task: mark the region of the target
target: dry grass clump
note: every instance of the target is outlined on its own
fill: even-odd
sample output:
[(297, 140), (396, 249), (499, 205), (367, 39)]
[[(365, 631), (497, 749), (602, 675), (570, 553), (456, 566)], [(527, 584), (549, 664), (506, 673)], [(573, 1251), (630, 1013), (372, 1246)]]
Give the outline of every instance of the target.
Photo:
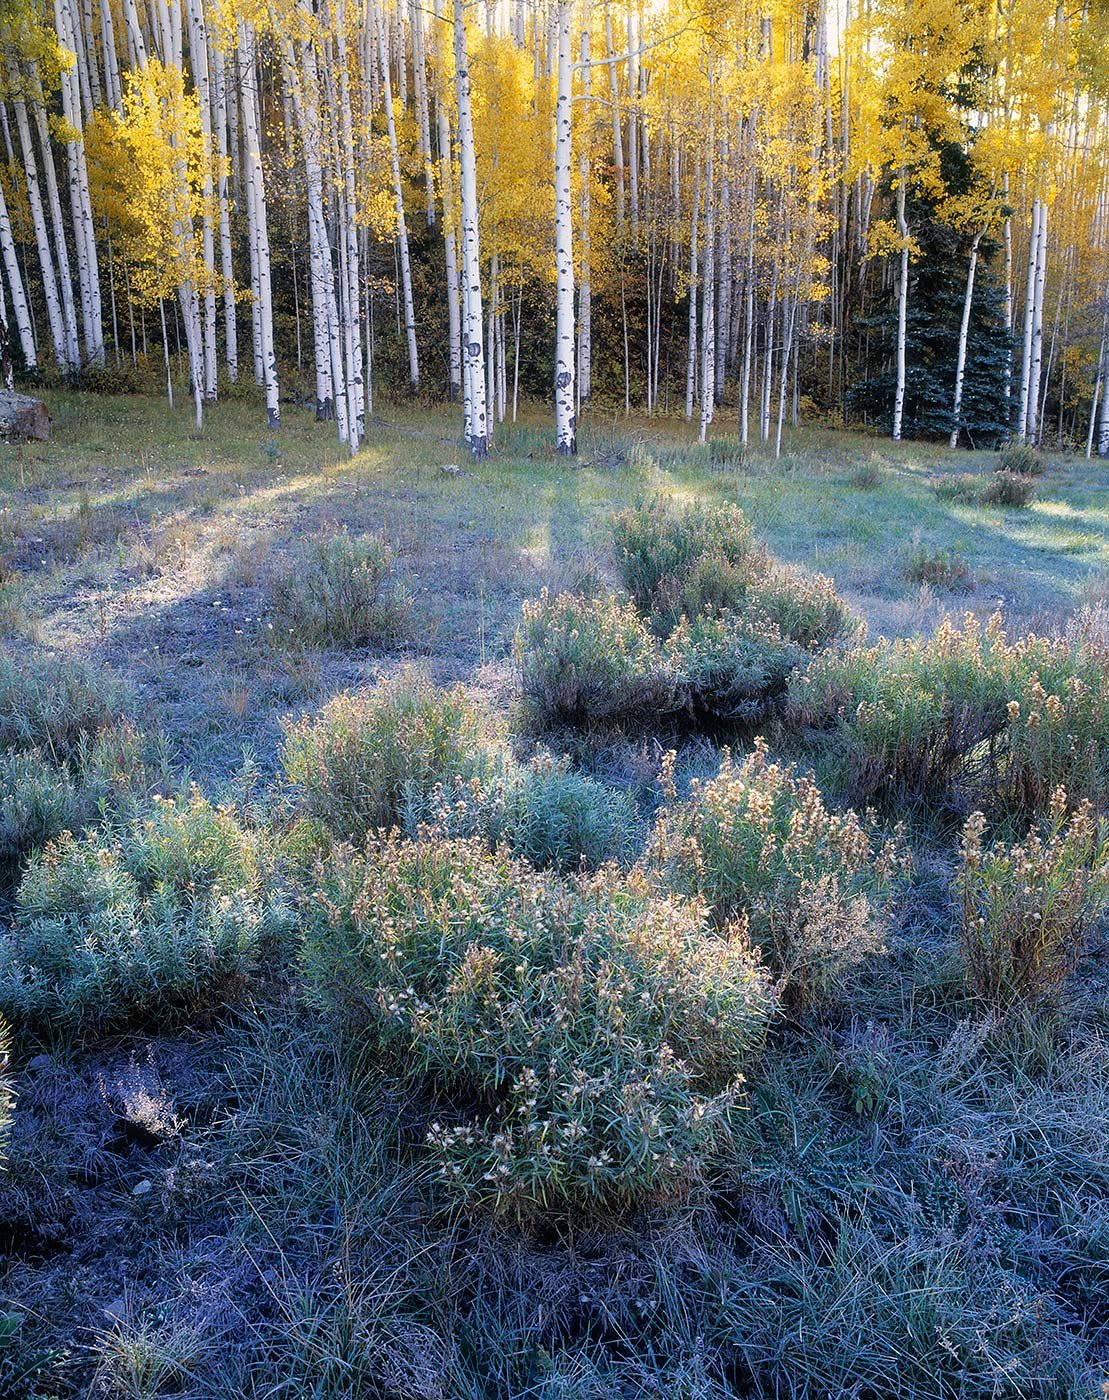
[(771, 966), (799, 1001), (817, 1000), (842, 990), (845, 977), (868, 955), (883, 947), (886, 905), (899, 860), (897, 841), (875, 842), (856, 812), (829, 813), (815, 784), (791, 766), (771, 762), (765, 741), (758, 739), (752, 752), (738, 764), (727, 749), (717, 775), (695, 783), (689, 800), (663, 808), (650, 843), (650, 859), (677, 891), (705, 898), (719, 927), (741, 920)]
[(1083, 949), (1088, 933), (1109, 899), (1109, 826), (1096, 818), (1088, 801), (1068, 813), (1067, 793), (1060, 787), (1055, 793), (1043, 829), (1014, 844), (985, 844), (986, 817), (976, 812), (964, 826), (957, 886), (961, 909), (961, 944), (968, 981), (975, 992), (1003, 1008), (1057, 995)]
[(409, 814), (412, 799), (431, 792), (435, 785), (495, 778), (502, 742), (491, 720), (460, 687), (444, 691), (418, 675), (404, 674), (367, 690), (336, 696), (315, 715), (306, 715), (288, 726), (280, 759), (301, 813), (322, 821), (339, 838), (358, 841), (373, 830), (401, 825)]
[(276, 906), (267, 898), (256, 838), (241, 827), (230, 809), (213, 807), (195, 791), (187, 801), (156, 800), (148, 816), (133, 821), (117, 834), (63, 835), (32, 860), (19, 886), (13, 923), (0, 937), (0, 1010), (19, 1027), (84, 1034), (188, 1018), (220, 1004), (241, 986), (255, 966), (276, 917)]
[(952, 591), (966, 591), (972, 588), (974, 581), (970, 566), (966, 559), (953, 549), (920, 545), (911, 552), (903, 566), (902, 575), (910, 582)]
[(715, 721), (755, 723), (776, 711), (784, 701), (791, 673), (805, 660), (801, 648), (787, 639), (773, 622), (724, 613), (708, 612), (691, 619), (683, 618), (665, 643), (664, 652), (680, 681), (687, 710), (695, 721), (708, 724)]
[(385, 647), (396, 643), (403, 636), (409, 613), (409, 601), (398, 578), (393, 550), (380, 535), (353, 537), (343, 532), (316, 535), (304, 549), (273, 572), (269, 582), (269, 606), (272, 611), (275, 640), (292, 645), (315, 647)]
[(1074, 799), (1101, 800), (1109, 787), (1109, 676), (1101, 649), (1032, 635), (1010, 644), (996, 614), (985, 628), (969, 613), (960, 627), (946, 620), (930, 640), (881, 641), (874, 646), (816, 657), (790, 687), (790, 714), (794, 724), (830, 741), (851, 800), (912, 799), (939, 805), (986, 803), (994, 810), (1030, 815), (1045, 811), (1057, 786), (1064, 785)]
[(445, 1188), (467, 1204), (522, 1218), (559, 1206), (616, 1208), (683, 1196), (728, 1143), (744, 1069), (759, 1052), (775, 998), (739, 930), (712, 935), (697, 904), (652, 892), (643, 878), (604, 871), (595, 876), (556, 877), (471, 841), (400, 841), (394, 836), (375, 839), (362, 854), (340, 849), (322, 869), (305, 933), (306, 965), (329, 1001), (392, 1048), (404, 1078), (431, 1081), (477, 1101), (462, 1121), (433, 1124), (428, 1140)]
[(1041, 451), (1031, 444), (1014, 442), (1006, 445), (998, 455), (995, 470), (1023, 476), (1038, 476), (1045, 473), (1047, 466), (1047, 460)]

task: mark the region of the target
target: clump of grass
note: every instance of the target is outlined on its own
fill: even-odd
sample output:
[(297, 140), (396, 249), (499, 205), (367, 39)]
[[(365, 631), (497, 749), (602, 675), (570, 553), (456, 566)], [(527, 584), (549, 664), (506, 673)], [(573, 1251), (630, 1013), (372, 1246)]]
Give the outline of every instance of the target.
[(317, 647), (386, 647), (403, 637), (410, 605), (397, 575), (394, 552), (381, 536), (352, 537), (345, 532), (319, 535), (304, 550), (273, 573), (269, 583), (269, 602), (277, 638), (290, 644)]
[(430, 793), (436, 784), (492, 780), (496, 776), (501, 748), (489, 717), (459, 688), (443, 690), (419, 676), (406, 674), (367, 690), (334, 698), (315, 716), (305, 716), (288, 727), (280, 757), (301, 814), (321, 820), (339, 838), (358, 842), (376, 828), (389, 828), (403, 823), (414, 796)]
[(1030, 505), (1035, 495), (1036, 481), (1033, 476), (1006, 470), (996, 470), (990, 477), (979, 493), (979, 502), (984, 505), (992, 505), (1013, 508), (1024, 508)]
[(534, 720), (539, 724), (605, 721), (635, 725), (648, 724), (678, 708), (679, 698), (675, 678), (655, 639), (633, 606), (610, 594), (594, 598), (564, 593), (552, 598), (545, 589), (538, 600), (525, 602), (514, 646), (522, 687)]
[(903, 576), (910, 582), (951, 591), (969, 591), (973, 586), (973, 577), (970, 566), (966, 559), (953, 549), (918, 545), (909, 555), (903, 567)]
[(961, 909), (961, 943), (968, 981), (974, 991), (1003, 1009), (1056, 995), (1077, 961), (1090, 928), (1109, 900), (1109, 826), (1096, 818), (1090, 803), (1082, 803), (1068, 815), (1067, 793), (1061, 787), (1055, 793), (1042, 831), (1031, 833), (1022, 843), (985, 845), (985, 816), (976, 812), (964, 826), (957, 886)]
[(980, 478), (970, 473), (945, 474), (933, 479), (932, 488), (937, 496), (942, 500), (960, 504), (978, 504), (980, 499), (982, 483)]
[(0, 650), (0, 749), (41, 749), (59, 763), (73, 757), (84, 738), (100, 733), (124, 719), (133, 705), (128, 689), (108, 671), (71, 658), (54, 657), (17, 659), (8, 651)]
[(899, 856), (896, 840), (876, 844), (855, 812), (829, 813), (815, 784), (793, 767), (771, 763), (765, 742), (759, 739), (746, 759), (737, 764), (726, 749), (718, 774), (706, 781), (695, 781), (689, 801), (664, 808), (650, 842), (650, 859), (677, 891), (706, 899), (719, 926), (741, 920), (773, 969), (799, 1001), (820, 1000), (842, 989), (844, 978), (867, 956), (883, 947), (885, 909)]
[(444, 1187), (468, 1205), (519, 1218), (556, 1207), (615, 1208), (682, 1197), (726, 1147), (739, 1100), (739, 1076), (760, 1051), (774, 996), (741, 934), (710, 935), (697, 905), (653, 893), (645, 881), (608, 870), (591, 877), (556, 877), (471, 841), (399, 841), (394, 837), (373, 841), (365, 852), (337, 851), (324, 868), (305, 934), (306, 965), (330, 1004), (392, 1048), (403, 1077), (466, 1092), (483, 1107), (461, 1124), (434, 1123), (428, 1141)]
[(275, 923), (276, 907), (267, 900), (255, 838), (241, 827), (229, 809), (214, 808), (195, 791), (187, 801), (157, 800), (150, 814), (114, 834), (63, 835), (32, 860), (18, 888), (13, 925), (0, 936), (0, 1009), (16, 1026), (86, 1035), (128, 1027), (163, 1023), (216, 1008), (240, 990), (255, 967)]
[(847, 484), (858, 490), (873, 490), (883, 486), (888, 477), (888, 470), (875, 453), (867, 459), (855, 465), (847, 478)]

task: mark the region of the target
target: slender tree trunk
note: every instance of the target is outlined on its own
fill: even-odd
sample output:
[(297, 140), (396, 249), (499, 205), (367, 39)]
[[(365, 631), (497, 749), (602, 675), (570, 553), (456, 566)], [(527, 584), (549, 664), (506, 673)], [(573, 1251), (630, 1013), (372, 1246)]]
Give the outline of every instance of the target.
[(383, 99), (390, 150), (394, 203), (397, 223), (397, 238), (404, 312), (404, 326), (408, 350), (409, 380), (412, 391), (419, 390), (419, 366), (407, 224), (403, 195), (403, 186), (393, 107), (391, 82), (386, 44), (380, 12), (376, 0), (371, 0), (377, 32), (383, 82)]
[(572, 136), (572, 63), (570, 28), (571, 0), (559, 0), (557, 16), (558, 30), (558, 62), (555, 157), (555, 221), (556, 295), (555, 399), (557, 451), (563, 456), (576, 453), (574, 288), (573, 247), (573, 205), (571, 188)]
[(481, 460), (487, 453), (489, 429), (484, 380), (482, 306), (480, 275), (479, 218), (476, 178), (476, 159), (470, 89), (469, 61), (463, 0), (453, 0), (453, 31), (461, 191), (461, 232), (464, 278), (464, 318), (463, 341), (468, 411), (466, 434), (473, 457)]
[(960, 433), (962, 404), (969, 332), (979, 246), (984, 229), (975, 234), (971, 247), (957, 352), (954, 397), (952, 413), (952, 427), (948, 446), (953, 450), (957, 447)]
[(897, 224), (902, 243), (900, 262), (898, 294), (898, 315), (896, 349), (896, 383), (892, 429), (892, 440), (899, 441), (902, 436), (903, 414), (906, 389), (906, 356), (909, 267), (910, 258), (908, 245), (909, 233), (906, 217), (906, 174), (903, 168), (900, 173), (897, 195)]

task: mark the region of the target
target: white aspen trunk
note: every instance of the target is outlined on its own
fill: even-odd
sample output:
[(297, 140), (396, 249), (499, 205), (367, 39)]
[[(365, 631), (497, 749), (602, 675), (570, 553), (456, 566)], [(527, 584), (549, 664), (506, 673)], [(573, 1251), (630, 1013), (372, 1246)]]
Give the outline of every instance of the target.
[(626, 191), (625, 186), (625, 169), (619, 84), (610, 8), (606, 0), (605, 11), (605, 28), (610, 96), (614, 159), (616, 225), (617, 233), (622, 233), (625, 219)]
[[(1103, 334), (1103, 353), (1100, 366), (1101, 406), (1097, 438), (1097, 453), (1099, 458), (1109, 458), (1109, 330)], [(1109, 306), (1109, 285), (1106, 286), (1106, 301)], [(1109, 313), (1107, 313), (1107, 326), (1109, 326)]]
[(970, 254), (957, 352), (955, 383), (952, 417), (952, 428), (949, 440), (949, 448), (954, 449), (958, 446), (969, 332), (979, 245), (984, 231), (980, 231), (974, 236)]
[(699, 159), (697, 163), (690, 227), (689, 262), (689, 298), (685, 416), (687, 422), (692, 422), (696, 379), (698, 278), (699, 274), (698, 259), (699, 216), (701, 197), (701, 165)]
[(573, 205), (571, 188), (572, 138), (572, 64), (570, 28), (571, 0), (559, 0), (557, 16), (558, 30), (558, 58), (555, 159), (556, 346), (554, 383), (557, 451), (562, 456), (576, 453), (574, 290), (573, 246)]
[[(62, 114), (75, 139), (66, 141), (72, 219), (82, 308), (86, 358), (92, 364), (99, 365), (104, 362), (104, 345), (101, 297), (95, 236), (84, 147), (79, 84), (72, 69), (63, 69), (60, 75)], [(78, 39), (73, 30), (71, 10), (66, 0), (54, 0), (55, 23), (60, 43), (77, 53)]]
[(365, 434), (365, 395), (363, 374), (360, 315), (361, 299), (360, 255), (356, 220), (357, 200), (354, 144), (349, 71), (347, 59), (345, 0), (338, 0), (336, 38), (339, 75), (339, 138), (342, 173), (341, 230), (344, 252), (345, 275), (343, 284), (346, 364), (345, 372), (347, 385), (351, 452), (357, 450)]
[(710, 117), (705, 174), (705, 231), (703, 265), (701, 352), (701, 377), (699, 442), (704, 443), (713, 417), (715, 394), (715, 357), (716, 351), (715, 306), (716, 202), (714, 174), (714, 137), (713, 121)]
[(1040, 393), (1043, 352), (1043, 317), (1048, 237), (1048, 208), (1045, 201), (1041, 201), (1040, 214), (1040, 224), (1035, 271), (1028, 406), (1027, 439), (1034, 443), (1039, 443), (1041, 412)]
[(237, 29), (238, 60), (243, 126), (243, 157), (246, 168), (247, 212), (252, 264), (256, 270), (253, 286), (257, 308), (258, 347), (265, 393), (267, 426), (272, 429), (280, 427), (280, 401), (273, 327), (270, 255), (261, 150), (254, 53), (254, 31), (247, 23), (240, 21)]
[(1037, 197), (1032, 206), (1025, 293), (1025, 304), (1017, 432), (1018, 442), (1026, 441), (1029, 414), (1036, 271), (1040, 233), (1040, 220), (1041, 202)]
[(211, 117), (211, 99), (207, 29), (202, 0), (188, 0), (189, 52), (198, 103), (204, 151), (204, 167), (201, 210), (202, 246), (205, 274), (203, 293), (204, 399), (213, 403), (217, 397), (217, 310), (215, 258), (215, 239), (212, 213), (215, 197), (212, 173), (214, 145)]
[(780, 460), (787, 389), (794, 341), (794, 332), (797, 303), (796, 289), (789, 296), (784, 314), (785, 329), (781, 359), (778, 412), (777, 416), (774, 457)]
[[(592, 172), (587, 140), (582, 140), (579, 159), (580, 167), (580, 260), (581, 272), (578, 296), (578, 334), (577, 393), (578, 417), (582, 405), (588, 403), (591, 393), (592, 327), (591, 269), (591, 192)], [(585, 29), (581, 35), (581, 60), (582, 82), (587, 101), (592, 91), (589, 32)]]
[(629, 102), (628, 135), (630, 213), (633, 239), (638, 239), (640, 219), (640, 186), (638, 125), (639, 53), (639, 17), (634, 2), (629, 8), (627, 25), (628, 47), (628, 82)]
[(410, 23), (413, 47), (413, 68), (418, 140), (424, 173), (427, 224), (429, 228), (434, 227), (436, 219), (430, 126), (430, 120), (422, 0), (410, 0)]
[(33, 370), (37, 365), (36, 348), (28, 303), (22, 275), (19, 266), (7, 207), (2, 186), (0, 186), (0, 249), (8, 279), (16, 325), (21, 347), (27, 367)]
[[(43, 293), (56, 363), (65, 375), (77, 368), (76, 347), (69, 341), (59, 290), (39, 182), (37, 166), (26, 106), (22, 98), (16, 97), (13, 102), (23, 158), (23, 170), (42, 277)], [(9, 69), (9, 75), (17, 91), (18, 77)]]
[(891, 436), (894, 441), (901, 440), (906, 383), (906, 353), (909, 268), (908, 226), (906, 218), (906, 175), (903, 168), (900, 173), (897, 195), (897, 227), (903, 243), (900, 255), (896, 355), (897, 374)]
[(224, 311), (225, 360), (229, 382), (236, 383), (238, 375), (238, 334), (228, 186), (227, 85), (227, 61), (219, 46), (212, 49), (214, 80), (214, 123), (216, 138), (216, 151), (219, 163), (217, 186), (221, 274)]
[[(443, 212), (444, 249), (448, 310), (449, 397), (452, 401), (461, 393), (462, 369), (462, 334), (460, 310), (461, 293), (455, 218), (453, 164), (449, 115), (442, 94), (436, 91), (436, 113), (438, 144), (438, 156)], [(434, 51), (437, 71), (442, 69), (442, 53), (440, 35), (443, 22), (443, 0), (435, 0)]]
[(404, 314), (404, 325), (408, 351), (410, 388), (415, 392), (419, 385), (419, 367), (407, 225), (403, 196), (403, 187), (393, 107), (392, 90), (384, 28), (376, 0), (370, 0), (376, 29), (383, 80), (383, 99), (390, 150), (394, 201), (397, 224), (397, 238), (401, 277)]
[(469, 63), (463, 0), (453, 0), (453, 29), (461, 188), (461, 221), (465, 308), (463, 337), (467, 403), (467, 439), (474, 459), (484, 458), (488, 447), (488, 417), (485, 399), (480, 271), (479, 226), (474, 135), (470, 91)]
[(69, 362), (76, 367), (80, 365), (80, 352), (77, 313), (66, 234), (66, 225), (63, 218), (60, 195), (46, 115), (41, 99), (41, 92), (36, 74), (35, 81), (35, 92), (30, 98), (45, 180), (58, 282), (65, 323)]
[[(1005, 377), (1004, 390), (1007, 407), (1007, 412), (1012, 390), (1012, 345), (1011, 341), (1013, 326), (1013, 262), (1012, 219), (1007, 214), (1003, 228), (1004, 289), (1004, 322), (1009, 342), (1006, 349)], [(1002, 189), (1004, 202), (1008, 207), (1009, 193), (1009, 171), (1003, 174)]]
[(101, 16), (101, 39), (104, 58), (106, 96), (108, 104), (116, 112), (122, 110), (122, 89), (111, 5), (111, 0), (101, 0), (100, 12)]

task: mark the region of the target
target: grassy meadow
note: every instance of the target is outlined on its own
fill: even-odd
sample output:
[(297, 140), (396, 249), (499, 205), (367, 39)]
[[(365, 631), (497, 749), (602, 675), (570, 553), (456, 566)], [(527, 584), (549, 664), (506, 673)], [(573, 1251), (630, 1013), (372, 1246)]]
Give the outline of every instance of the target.
[[(56, 394), (52, 442), (0, 445), (0, 1011), (10, 1026), (5, 1167), (0, 1175), (0, 1395), (431, 1400), (772, 1397), (931, 1400), (1104, 1396), (1109, 1390), (1109, 500), (1105, 465), (1050, 451), (1003, 474), (996, 457), (819, 428), (788, 434), (781, 461), (719, 430), (703, 448), (683, 422), (588, 415), (575, 461), (556, 458), (546, 414), (501, 427), (486, 462), (462, 457), (454, 412), (390, 404), (353, 460), (305, 409), (269, 435), (246, 400), (212, 407), (203, 434), (157, 399)], [(1025, 504), (991, 504), (999, 475)]]

